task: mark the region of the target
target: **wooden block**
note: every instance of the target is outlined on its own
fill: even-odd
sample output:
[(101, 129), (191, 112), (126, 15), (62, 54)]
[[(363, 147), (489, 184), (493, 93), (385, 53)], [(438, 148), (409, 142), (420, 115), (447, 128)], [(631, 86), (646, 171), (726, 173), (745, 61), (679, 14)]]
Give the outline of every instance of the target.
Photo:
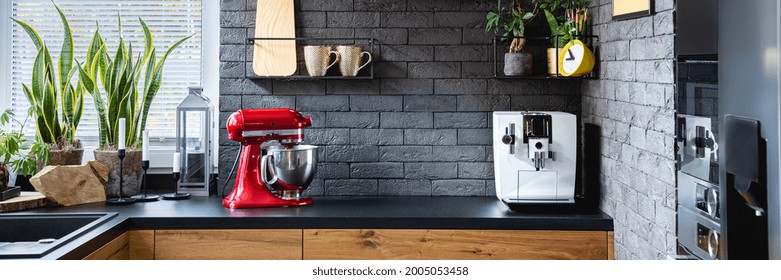
[(95, 161), (92, 161), (87, 164), (82, 166), (71, 165), (47, 166), (30, 178), (30, 182), (36, 190), (43, 194), (51, 201), (55, 203), (67, 206), (104, 201), (106, 200), (106, 192), (105, 187), (109, 171), (105, 166)]
[[(253, 63), (253, 71), (259, 76), (289, 76), (295, 73), (297, 67), (296, 44), (296, 40), (256, 40), (254, 44)], [(295, 23), (294, 0), (257, 0), (256, 15), (255, 38), (295, 38)]]
[(523, 230), (362, 230), (355, 229), (343, 230), (333, 230), (313, 229), (304, 231), (304, 258), (309, 260), (320, 259), (361, 259), (365, 260), (380, 259), (419, 259), (438, 260), (453, 259), (476, 260), (499, 259), (598, 259), (607, 260), (606, 231), (545, 231)]
[(155, 241), (154, 230), (133, 230), (128, 232), (129, 246), (129, 260), (154, 260)]
[(267, 230), (155, 230), (155, 260), (213, 260), (217, 259), (226, 260), (302, 260), (302, 231), (298, 229), (271, 229)]
[(21, 192), (20, 196), (4, 201), (0, 202), (0, 213), (5, 212), (18, 211), (32, 209), (42, 207), (47, 205), (47, 201), (45, 196), (38, 192)]
[(84, 260), (129, 260), (130, 258), (129, 237), (128, 239), (129, 234), (126, 232), (116, 238), (84, 258)]

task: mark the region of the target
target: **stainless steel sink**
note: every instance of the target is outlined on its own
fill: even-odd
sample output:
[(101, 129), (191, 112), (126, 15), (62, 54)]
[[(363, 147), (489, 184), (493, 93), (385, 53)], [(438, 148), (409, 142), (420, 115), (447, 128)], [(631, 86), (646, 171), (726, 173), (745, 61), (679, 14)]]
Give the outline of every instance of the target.
[(114, 217), (117, 213), (68, 213), (66, 214), (6, 214), (0, 215), (0, 258), (39, 258), (59, 247), (91, 230)]

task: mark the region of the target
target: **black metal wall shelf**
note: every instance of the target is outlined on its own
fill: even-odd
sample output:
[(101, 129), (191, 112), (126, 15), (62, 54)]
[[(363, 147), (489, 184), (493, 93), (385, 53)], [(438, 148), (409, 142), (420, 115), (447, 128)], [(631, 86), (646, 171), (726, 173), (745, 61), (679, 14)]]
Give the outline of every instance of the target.
[[(555, 46), (551, 46), (550, 41), (562, 36), (532, 37), (497, 36), (493, 38), (493, 57), (494, 77), (498, 79), (518, 79), (541, 80), (575, 80), (598, 79), (599, 67), (599, 55), (598, 36), (588, 35), (581, 35), (576, 38), (578, 38), (591, 47), (595, 57), (595, 65), (589, 75), (574, 77), (564, 76), (559, 73), (557, 66), (555, 74), (549, 74), (547, 67), (547, 54), (546, 50), (550, 47), (559, 48), (564, 46), (558, 46), (558, 40), (555, 40)], [(508, 76), (503, 73), (500, 66), (503, 65), (503, 60), (500, 55), (504, 53), (499, 51), (499, 46), (504, 44), (501, 42), (513, 38), (525, 38), (527, 41), (523, 51), (532, 53), (535, 58), (534, 61), (533, 73), (529, 75), (519, 76)], [(556, 65), (558, 65), (559, 60), (557, 55), (556, 60)], [(529, 48), (533, 51), (528, 51)]]
[[(341, 76), (337, 67), (328, 70), (326, 76), (310, 76), (302, 73), (305, 67), (301, 67), (303, 61), (301, 52), (297, 50), (297, 69), (295, 74), (290, 76), (258, 76), (248, 70), (248, 66), (254, 62), (247, 57), (251, 46), (253, 46), (256, 40), (294, 40), (297, 42), (296, 47), (304, 46), (297, 43), (300, 41), (315, 42), (324, 42), (316, 45), (366, 45), (365, 50), (374, 55), (376, 39), (372, 38), (343, 38), (337, 37), (319, 38), (297, 37), (294, 38), (246, 38), (244, 50), (244, 78), (256, 80), (266, 79), (271, 80), (369, 80), (374, 79), (374, 61), (370, 62), (364, 69), (360, 70), (357, 76)], [(344, 42), (342, 43), (333, 43), (335, 42)]]

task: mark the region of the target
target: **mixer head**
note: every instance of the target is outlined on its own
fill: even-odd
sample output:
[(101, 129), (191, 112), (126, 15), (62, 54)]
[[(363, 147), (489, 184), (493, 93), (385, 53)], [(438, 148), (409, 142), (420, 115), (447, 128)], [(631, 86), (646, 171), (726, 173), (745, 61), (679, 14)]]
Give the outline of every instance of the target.
[(311, 119), (302, 115), (297, 111), (287, 108), (274, 108), (270, 109), (245, 109), (236, 111), (228, 118), (227, 125), (228, 136), (231, 140), (238, 141), (247, 144), (255, 144), (270, 141), (278, 141), (284, 145), (292, 145), (299, 144), (303, 139), (303, 128), (311, 126)]

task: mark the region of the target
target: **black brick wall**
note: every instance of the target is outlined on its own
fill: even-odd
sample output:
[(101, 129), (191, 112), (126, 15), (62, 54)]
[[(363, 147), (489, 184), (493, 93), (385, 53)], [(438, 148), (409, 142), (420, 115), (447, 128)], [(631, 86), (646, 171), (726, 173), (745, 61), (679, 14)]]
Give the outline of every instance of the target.
[(313, 195), (326, 195), (477, 196), (494, 195), (491, 137), (491, 112), (497, 110), (558, 110), (579, 114), (581, 109), (580, 83), (576, 81), (507, 80), (493, 79), (491, 36), (483, 31), (485, 12), (495, 8), (495, 0), (332, 0), (326, 1), (304, 0), (296, 1), (297, 37), (374, 37), (379, 41), (373, 54), (376, 79), (369, 81), (277, 81), (244, 79), (244, 66), (251, 72), (251, 65), (244, 64), (244, 38), (254, 35), (255, 0), (221, 0), (220, 107), (220, 178), (226, 178), (238, 150), (238, 143), (228, 139), (224, 130), (226, 117), (237, 109), (283, 107), (293, 108), (313, 118), (313, 127), (305, 131), (307, 143), (321, 146), (318, 176), (306, 193)]

